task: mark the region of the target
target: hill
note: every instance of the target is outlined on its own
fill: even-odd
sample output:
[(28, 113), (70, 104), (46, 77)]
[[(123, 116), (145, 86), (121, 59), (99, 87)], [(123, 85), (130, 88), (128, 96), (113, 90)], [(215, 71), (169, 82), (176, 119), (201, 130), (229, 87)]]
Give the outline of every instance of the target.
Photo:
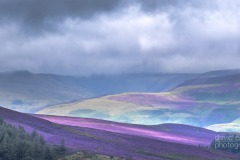
[(125, 134), (130, 135), (145, 137), (155, 139), (161, 140), (178, 143), (194, 145), (196, 146), (200, 145), (205, 146), (209, 146), (212, 139), (220, 133), (201, 128), (186, 125), (176, 124), (165, 124), (149, 126), (145, 125), (135, 125), (131, 124), (119, 123), (108, 121), (93, 119), (86, 118), (68, 117), (55, 116), (39, 115), (34, 115), (34, 116), (59, 124), (73, 126), (89, 128), (106, 131)]
[[(239, 118), (240, 113), (240, 109), (239, 105), (240, 101), (240, 74), (232, 74), (222, 76), (222, 71), (220, 76), (216, 76), (216, 72), (214, 72), (214, 76), (209, 77), (210, 73), (208, 73), (208, 78), (206, 78), (206, 73), (201, 77), (186, 81), (179, 85), (177, 87), (166, 92), (156, 93), (126, 93), (102, 97), (83, 101), (79, 103), (71, 103), (69, 104), (52, 106), (39, 111), (38, 113), (56, 115), (81, 117), (96, 118), (119, 122), (139, 124), (148, 124), (175, 123), (192, 125), (202, 127), (206, 127), (217, 124), (230, 123)], [(239, 131), (234, 129), (230, 131)]]
[[(80, 127), (77, 125), (73, 126), (50, 122), (50, 121), (37, 117), (30, 115), (9, 110), (8, 109), (0, 108), (0, 116), (6, 121), (14, 125), (21, 125), (29, 132), (34, 129), (41, 135), (45, 138), (48, 143), (54, 144), (58, 144), (63, 138), (67, 147), (77, 150), (84, 150), (92, 153), (125, 158), (146, 159), (154, 160), (169, 159), (176, 159), (180, 160), (187, 159), (216, 159), (227, 158), (232, 160), (237, 159), (237, 155), (230, 154), (202, 147), (192, 145), (188, 145), (181, 143), (171, 142), (154, 138), (155, 137), (148, 137), (140, 135), (133, 134), (121, 133), (112, 132), (100, 129), (96, 129), (87, 127)], [(101, 121), (89, 119), (79, 119), (79, 121), (86, 120), (83, 123), (86, 125), (93, 122), (99, 123), (103, 125), (114, 127), (114, 125), (120, 126), (116, 123), (111, 122)], [(145, 127), (143, 126), (130, 126), (126, 124), (126, 126), (132, 128), (133, 132), (137, 127)], [(156, 132), (162, 128), (157, 126), (151, 126)], [(213, 133), (203, 129), (199, 129), (200, 132)], [(62, 117), (59, 120), (69, 119), (66, 117)], [(197, 130), (194, 126), (192, 130)], [(192, 127), (187, 126), (188, 130)], [(56, 117), (52, 117), (52, 119), (56, 119)], [(145, 130), (146, 129), (150, 126), (146, 126)], [(125, 126), (125, 124), (120, 125)]]
[(229, 69), (227, 70), (219, 70), (211, 71), (200, 74), (195, 78), (211, 78), (224, 76), (228, 76), (233, 75), (240, 74), (240, 69)]
[(85, 99), (107, 95), (112, 94), (117, 94), (125, 92), (158, 92), (170, 89), (178, 85), (184, 81), (193, 78), (197, 74), (136, 74), (122, 75), (114, 76), (116, 75), (102, 76), (76, 77), (77, 76), (64, 76), (48, 74), (37, 74), (31, 73), (27, 71), (16, 71), (12, 72), (8, 72), (0, 73), (0, 105), (22, 112), (33, 113), (47, 106), (57, 104), (67, 103), (75, 101), (80, 101)]

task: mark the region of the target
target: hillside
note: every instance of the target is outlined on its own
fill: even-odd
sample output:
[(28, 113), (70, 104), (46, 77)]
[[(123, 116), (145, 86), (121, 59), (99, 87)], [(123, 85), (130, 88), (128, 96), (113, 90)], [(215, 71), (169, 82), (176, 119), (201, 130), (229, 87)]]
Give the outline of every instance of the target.
[[(61, 124), (51, 122), (38, 117), (17, 112), (2, 108), (0, 108), (0, 116), (6, 121), (14, 125), (20, 125), (24, 127), (26, 131), (30, 132), (34, 129), (47, 140), (48, 143), (55, 144), (59, 144), (62, 138), (63, 140), (64, 138), (66, 146), (76, 150), (83, 150), (94, 153), (125, 158), (146, 159), (152, 160), (171, 159), (181, 160), (188, 159), (217, 159), (226, 158), (234, 160), (237, 159), (237, 155), (230, 154), (196, 146), (188, 145), (181, 143), (171, 142), (154, 138), (155, 137), (148, 137), (140, 135), (123, 133), (112, 132), (100, 129), (96, 129), (87, 127), (80, 127), (77, 125), (73, 126)], [(89, 119), (78, 119), (81, 123), (86, 125), (93, 122), (102, 124), (106, 126), (110, 125), (112, 127), (120, 125), (116, 123)], [(204, 133), (214, 133), (207, 130), (201, 129), (199, 127), (199, 134)], [(134, 129), (141, 126), (132, 126), (121, 124), (123, 126), (128, 127), (132, 127), (132, 130), (136, 130)], [(151, 126), (156, 131), (162, 129), (157, 126)], [(60, 119), (61, 121), (68, 120), (68, 117), (61, 117)], [(191, 126), (187, 126), (188, 130), (191, 130)], [(52, 117), (52, 119), (56, 119), (56, 117)], [(197, 130), (194, 126), (193, 130)], [(145, 129), (149, 128), (146, 125)], [(191, 139), (191, 136), (187, 137)]]
[(200, 145), (205, 146), (209, 146), (212, 139), (220, 133), (196, 127), (186, 125), (174, 124), (163, 124), (154, 126), (138, 125), (119, 123), (108, 121), (93, 119), (86, 118), (68, 117), (55, 116), (37, 115), (33, 115), (35, 116), (55, 123), (72, 126), (82, 127), (89, 128), (106, 131), (125, 134), (130, 135), (145, 137), (155, 139), (161, 140), (178, 143), (194, 145), (196, 146)]
[(73, 77), (69, 77), (53, 75), (43, 74), (34, 74), (27, 71), (17, 71), (13, 72), (0, 73), (0, 100), (1, 98), (0, 104), (14, 110), (25, 112), (33, 112), (45, 106), (52, 104), (56, 104), (65, 102), (69, 102), (75, 100), (79, 100), (94, 96), (82, 86), (79, 85), (77, 79)]
[[(240, 101), (240, 74), (232, 74), (224, 76), (211, 76), (207, 79), (205, 73), (202, 78), (201, 76), (195, 79), (186, 81), (167, 92), (155, 93), (126, 93), (102, 97), (83, 101), (79, 103), (74, 103), (49, 107), (39, 111), (38, 113), (42, 114), (61, 115), (66, 116), (85, 117), (103, 119), (112, 121), (139, 124), (147, 124), (176, 123), (192, 125), (202, 127), (206, 127), (217, 124), (230, 123), (239, 118), (240, 113), (240, 109), (239, 105)], [(238, 130), (234, 129), (230, 131), (240, 131)], [(213, 75), (217, 75), (215, 71)]]
[(80, 101), (85, 99), (107, 95), (112, 94), (117, 94), (125, 92), (158, 92), (170, 89), (178, 85), (184, 81), (193, 78), (197, 74), (138, 74), (120, 75), (116, 76), (112, 75), (106, 76), (93, 76), (85, 77), (63, 76), (48, 74), (37, 74), (31, 73), (27, 71), (17, 71), (13, 72), (8, 72), (0, 73), (0, 105), (19, 111), (23, 112), (32, 113), (37, 111), (47, 106), (57, 104), (68, 103), (74, 101)]

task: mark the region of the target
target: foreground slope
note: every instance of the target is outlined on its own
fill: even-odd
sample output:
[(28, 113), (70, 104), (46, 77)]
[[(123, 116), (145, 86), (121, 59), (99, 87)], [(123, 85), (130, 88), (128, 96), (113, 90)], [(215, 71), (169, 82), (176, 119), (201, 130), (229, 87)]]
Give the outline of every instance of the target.
[[(49, 107), (37, 112), (41, 114), (61, 115), (66, 116), (85, 117), (103, 119), (113, 121), (129, 123), (142, 124), (180, 123), (202, 127), (207, 127), (218, 124), (230, 123), (240, 118), (240, 74), (232, 74), (225, 76), (217, 76), (214, 71), (214, 76), (209, 76), (212, 74), (204, 74), (203, 77), (199, 77), (196, 79), (186, 81), (175, 88), (167, 92), (155, 93), (127, 93), (102, 97), (83, 101), (79, 103), (74, 103)], [(240, 130), (235, 128), (230, 130), (237, 132)], [(221, 131), (227, 131), (226, 129)]]
[[(91, 151), (91, 152), (103, 154), (116, 156), (126, 158), (139, 159), (137, 160), (146, 159), (156, 160), (167, 159), (220, 159), (238, 159), (237, 155), (234, 155), (212, 150), (206, 148), (189, 145), (178, 143), (169, 142), (153, 138), (124, 133), (116, 133), (100, 129), (96, 129), (87, 127), (72, 126), (55, 123), (45, 120), (41, 118), (17, 112), (2, 108), (0, 108), (0, 115), (3, 119), (9, 123), (16, 125), (22, 125), (27, 131), (36, 130), (45, 137), (45, 138), (49, 143), (58, 144), (60, 143), (61, 139), (64, 139), (67, 146), (74, 149)], [(87, 123), (98, 122), (97, 120), (83, 119), (79, 119), (79, 121), (84, 121), (83, 123)], [(154, 131), (161, 130), (159, 126), (153, 126)], [(110, 122), (99, 121), (100, 124), (108, 125)], [(130, 127), (128, 124), (126, 127)], [(198, 130), (202, 131), (201, 129)]]
[(0, 73), (0, 98), (1, 100), (0, 105), (19, 111), (24, 112), (32, 113), (37, 111), (49, 105), (57, 104), (75, 101), (80, 101), (84, 99), (90, 98), (97, 97), (109, 94), (116, 94), (126, 92), (157, 92), (167, 90), (176, 86), (188, 79), (190, 79), (196, 76), (196, 74), (142, 74), (122, 75), (116, 76), (112, 75), (106, 76), (93, 76), (85, 77), (63, 76), (48, 74), (34, 74), (27, 71), (17, 71), (13, 72), (8, 72)]
[(144, 137), (161, 140), (178, 143), (187, 144), (198, 146), (198, 145), (205, 146), (209, 146), (211, 142), (216, 136), (221, 134), (216, 132), (200, 128), (186, 125), (172, 124), (165, 124), (149, 126), (142, 125), (138, 125), (119, 123), (108, 121), (93, 119), (86, 118), (68, 117), (55, 116), (39, 115), (33, 115), (35, 116), (55, 123), (59, 124), (89, 128), (112, 132)]

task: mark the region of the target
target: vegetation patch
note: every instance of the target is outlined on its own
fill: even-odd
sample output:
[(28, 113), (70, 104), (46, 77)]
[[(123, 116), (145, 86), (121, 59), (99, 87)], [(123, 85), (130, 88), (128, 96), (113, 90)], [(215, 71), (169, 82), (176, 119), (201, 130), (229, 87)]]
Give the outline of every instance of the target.
[(0, 160), (55, 160), (64, 155), (66, 151), (63, 140), (61, 144), (61, 146), (52, 146), (46, 143), (43, 137), (39, 136), (37, 132), (35, 131), (34, 131), (30, 134), (25, 131), (23, 127), (15, 127), (6, 123), (1, 119), (0, 120)]
[(83, 151), (79, 151), (79, 152), (66, 156), (65, 157), (60, 159), (61, 160), (126, 160), (124, 159), (119, 157), (109, 156), (97, 154), (93, 154), (88, 152)]

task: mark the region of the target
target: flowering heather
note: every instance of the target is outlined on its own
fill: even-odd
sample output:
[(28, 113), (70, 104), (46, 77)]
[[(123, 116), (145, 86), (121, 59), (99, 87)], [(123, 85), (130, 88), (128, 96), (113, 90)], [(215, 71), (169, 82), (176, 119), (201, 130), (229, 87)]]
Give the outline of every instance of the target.
[[(182, 159), (198, 159), (216, 159), (225, 157), (231, 159), (237, 159), (236, 155), (229, 154), (205, 148), (197, 146), (183, 144), (174, 142), (170, 142), (156, 138), (152, 137), (148, 137), (143, 135), (130, 134), (110, 131), (94, 128), (74, 126), (67, 125), (55, 123), (45, 120), (41, 118), (26, 114), (20, 113), (2, 108), (0, 108), (0, 116), (4, 118), (6, 122), (11, 123), (15, 125), (21, 125), (29, 130), (34, 129), (41, 135), (45, 138), (48, 143), (54, 144), (58, 144), (64, 138), (66, 146), (75, 150), (83, 150), (88, 151), (93, 153), (97, 153), (105, 155), (134, 159), (138, 160), (145, 159), (154, 160), (167, 159), (175, 156), (182, 157)], [(154, 129), (154, 134), (159, 129), (158, 126), (151, 126), (149, 130), (150, 134)], [(139, 130), (147, 131), (147, 127), (139, 126), (131, 127)], [(129, 130), (130, 125), (126, 125), (124, 131)], [(106, 122), (106, 126), (108, 125), (112, 126), (111, 122)], [(99, 120), (90, 120), (90, 122), (96, 122)], [(83, 123), (87, 120), (82, 119)], [(101, 124), (105, 121), (100, 121)], [(171, 129), (166, 126), (168, 129)], [(187, 129), (188, 127), (184, 128)]]

